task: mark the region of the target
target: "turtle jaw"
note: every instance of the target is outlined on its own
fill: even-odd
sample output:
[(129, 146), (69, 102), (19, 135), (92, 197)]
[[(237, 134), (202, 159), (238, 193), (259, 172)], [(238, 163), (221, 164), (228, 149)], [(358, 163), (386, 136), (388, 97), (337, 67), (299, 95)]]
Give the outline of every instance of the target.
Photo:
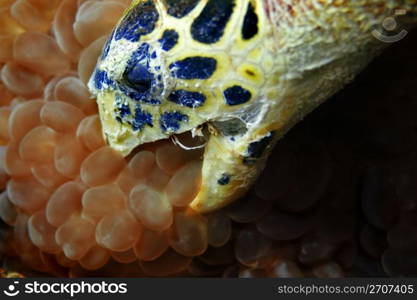
[(263, 167), (267, 156), (273, 144), (272, 134), (270, 134), (254, 143), (262, 143), (262, 139), (267, 139), (268, 141), (263, 147), (261, 155), (257, 153), (255, 158), (248, 153), (248, 149), (252, 143), (240, 143), (239, 147), (235, 148), (229, 138), (224, 136), (211, 136), (205, 149), (202, 171), (202, 182), (200, 190), (196, 197), (190, 205), (194, 210), (205, 213), (216, 210), (229, 204), (243, 195), (250, 187)]

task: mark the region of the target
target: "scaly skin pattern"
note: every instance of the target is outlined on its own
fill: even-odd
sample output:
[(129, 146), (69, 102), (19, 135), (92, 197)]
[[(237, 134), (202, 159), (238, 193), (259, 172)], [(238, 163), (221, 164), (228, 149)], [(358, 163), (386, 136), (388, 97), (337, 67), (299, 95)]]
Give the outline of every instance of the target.
[(246, 191), (262, 169), (269, 153), (276, 141), (307, 114), (353, 79), (387, 44), (376, 39), (371, 31), (399, 9), (407, 11), (403, 22), (413, 24), (417, 19), (417, 0), (357, 0), (353, 1), (331, 0), (304, 1), (300, 0), (205, 0), (155, 1), (135, 0), (119, 23), (105, 47), (89, 84), (90, 91), (97, 97), (104, 134), (109, 144), (125, 155), (141, 144), (154, 141), (187, 131), (199, 132), (202, 125), (208, 124), (210, 134), (205, 150), (200, 191), (190, 206), (203, 213), (224, 206), (240, 196)]

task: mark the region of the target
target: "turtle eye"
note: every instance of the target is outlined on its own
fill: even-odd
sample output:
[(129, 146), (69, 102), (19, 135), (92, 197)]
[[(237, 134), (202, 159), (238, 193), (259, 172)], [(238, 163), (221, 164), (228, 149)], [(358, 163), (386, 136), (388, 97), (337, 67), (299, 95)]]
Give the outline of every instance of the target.
[(140, 92), (144, 92), (148, 91), (151, 87), (153, 78), (153, 74), (149, 72), (147, 67), (139, 63), (138, 63), (133, 66), (133, 67), (126, 70), (124, 74), (124, 78), (127, 84), (132, 88)]

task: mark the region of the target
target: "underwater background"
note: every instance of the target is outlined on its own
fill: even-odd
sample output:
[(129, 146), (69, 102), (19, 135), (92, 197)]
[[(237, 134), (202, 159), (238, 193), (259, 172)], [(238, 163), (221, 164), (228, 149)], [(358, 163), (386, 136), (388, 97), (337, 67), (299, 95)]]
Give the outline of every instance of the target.
[[(213, 213), (201, 215), (187, 206), (198, 188), (201, 151), (196, 150), (191, 154), (165, 141), (144, 145), (125, 159), (104, 144), (95, 102), (85, 87), (108, 35), (130, 0), (0, 0), (0, 267), (4, 276), (14, 271), (24, 276), (57, 276), (62, 277), (111, 276), (286, 277), (417, 276), (417, 32), (410, 32), (407, 37), (387, 50), (347, 87), (297, 125), (276, 146), (263, 173), (246, 196), (229, 206)], [(172, 197), (168, 203), (156, 195), (165, 191)], [(153, 194), (144, 192), (141, 186), (143, 182), (152, 187)]]

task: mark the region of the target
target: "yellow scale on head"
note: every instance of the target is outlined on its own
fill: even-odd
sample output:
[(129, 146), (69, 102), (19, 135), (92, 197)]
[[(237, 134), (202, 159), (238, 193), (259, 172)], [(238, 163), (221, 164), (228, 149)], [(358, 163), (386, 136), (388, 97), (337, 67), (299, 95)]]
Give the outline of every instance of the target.
[(205, 149), (200, 192), (190, 206), (199, 211), (209, 211), (225, 205), (245, 192), (261, 170), (271, 148), (286, 131), (308, 113), (346, 84), (385, 46), (370, 35), (368, 29), (382, 22), (384, 15), (380, 8), (385, 8), (387, 15), (399, 8), (415, 13), (417, 0), (360, 0), (356, 1), (312, 0), (299, 1), (289, 0), (134, 0), (117, 26), (105, 46), (89, 84), (90, 91), (97, 97), (103, 130), (109, 144), (126, 156), (137, 146), (198, 128), (208, 122), (217, 134), (210, 135)]

